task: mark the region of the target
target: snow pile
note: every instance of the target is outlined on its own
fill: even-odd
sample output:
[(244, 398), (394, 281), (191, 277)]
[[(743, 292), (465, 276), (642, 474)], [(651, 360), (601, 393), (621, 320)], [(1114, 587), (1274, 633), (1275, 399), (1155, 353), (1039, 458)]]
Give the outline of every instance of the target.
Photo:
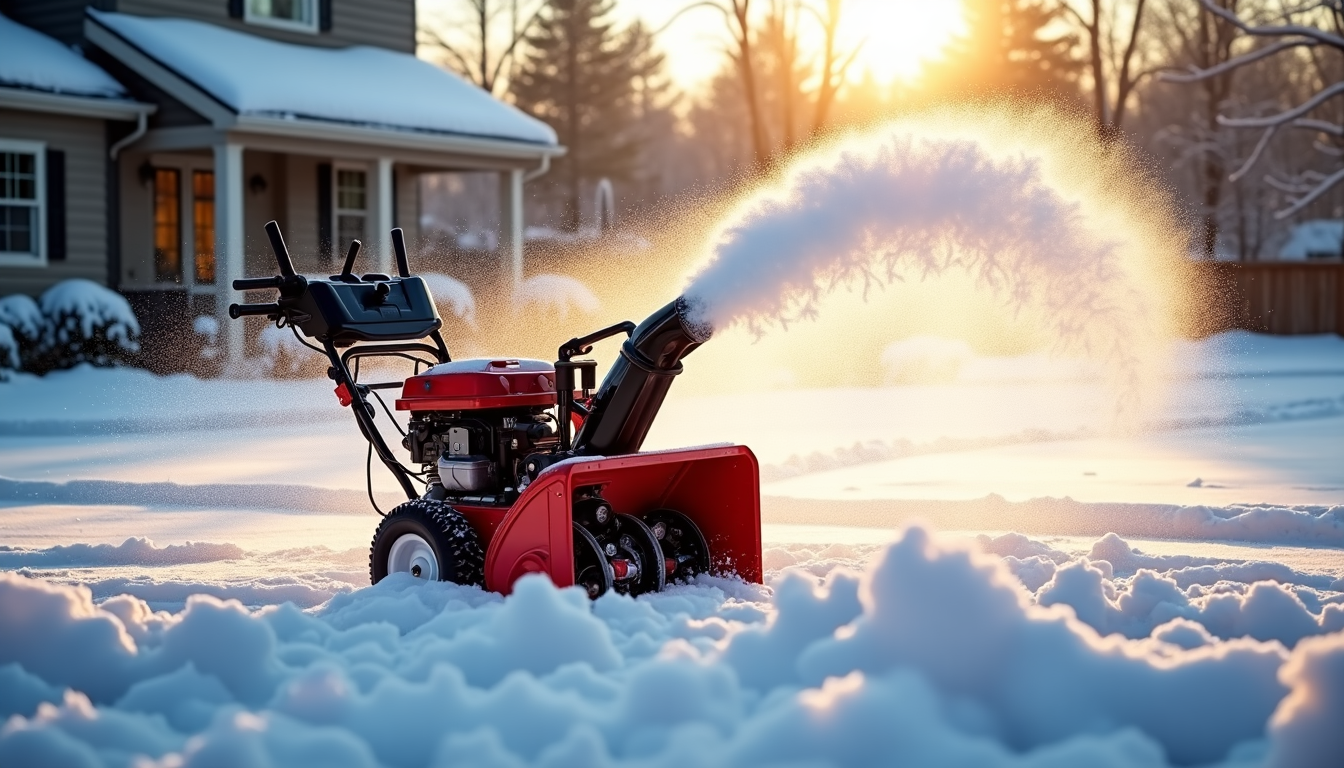
[(235, 545), (196, 542), (158, 547), (149, 539), (132, 537), (117, 546), (104, 544), (92, 545), (79, 543), (40, 549), (24, 549), (0, 545), (0, 568), (12, 569), (25, 567), (46, 568), (64, 566), (142, 565), (153, 566), (235, 560), (243, 557), (243, 550)]
[(422, 278), (441, 313), (444, 306), (448, 307), (453, 315), (474, 327), (476, 318), (476, 302), (470, 288), (463, 282), (447, 275), (429, 273), (417, 275)]
[(1311, 220), (1299, 224), (1293, 227), (1289, 239), (1282, 247), (1279, 254), (1280, 260), (1302, 260), (1318, 258), (1338, 258), (1341, 254), (1341, 241), (1344, 236), (1344, 221), (1336, 220)]
[(42, 294), (39, 305), (46, 322), (38, 356), (42, 358), (41, 367), (45, 369), (66, 368), (85, 362), (100, 366), (112, 365), (139, 351), (140, 325), (128, 302), (119, 293), (86, 279), (69, 279), (57, 283)]
[(855, 283), (871, 286), (904, 278), (967, 271), (982, 288), (1001, 294), (1014, 308), (1039, 311), (1058, 352), (1078, 351), (1106, 363), (1127, 396), (1145, 374), (1144, 349), (1162, 337), (1164, 289), (1144, 270), (1175, 252), (1161, 231), (1176, 228), (1158, 202), (1132, 203), (1117, 187), (1107, 198), (1102, 189), (1083, 194), (1060, 181), (1061, 153), (1025, 139), (1007, 147), (1025, 128), (991, 116), (966, 115), (948, 125), (897, 122), (868, 135), (853, 137), (798, 161), (779, 184), (746, 198), (711, 237), (710, 254), (683, 291), (693, 308), (693, 319), (721, 329), (740, 322), (758, 333), (771, 324), (811, 316), (823, 295), (836, 286)]
[(996, 560), (910, 528), (862, 574), (837, 569), (822, 583), (793, 571), (769, 589), (716, 578), (636, 600), (610, 595), (592, 604), (577, 590), (557, 590), (541, 577), (524, 579), (509, 599), (447, 584), (418, 585), (401, 576), (337, 598), (312, 614), (285, 605), (253, 612), (211, 597), (194, 597), (179, 614), (155, 613), (137, 599), (119, 596), (94, 605), (89, 591), (0, 573), (0, 715), (13, 715), (0, 730), (0, 764), (124, 764), (141, 755), (162, 765), (673, 765), (874, 764), (1075, 765), (1148, 766), (1235, 762), (1255, 765), (1272, 755), (1283, 765), (1334, 765), (1344, 758), (1337, 725), (1344, 717), (1344, 633), (1303, 641), (1291, 652), (1276, 642), (1206, 637), (1189, 650), (1180, 644), (1199, 631), (1176, 623), (1142, 640), (1100, 637), (1064, 607), (1039, 607)]
[(601, 305), (597, 297), (584, 283), (573, 277), (555, 274), (542, 274), (525, 279), (515, 289), (513, 296), (514, 313), (543, 311), (556, 314), (562, 320), (567, 318), (572, 310), (584, 314), (592, 314), (598, 311)]
[(364, 46), (329, 48), (284, 43), (206, 23), (176, 18), (150, 18), (89, 10), (90, 18), (196, 85), (240, 115), (356, 124), (411, 131), (484, 137), (555, 146), (557, 136), (550, 127), (445, 70), (410, 54)]
[(4, 40), (4, 45), (0, 47), (0, 85), (73, 95), (112, 98), (125, 97), (125, 89), (104, 71), (56, 40), (15, 22), (0, 13), (0, 40)]

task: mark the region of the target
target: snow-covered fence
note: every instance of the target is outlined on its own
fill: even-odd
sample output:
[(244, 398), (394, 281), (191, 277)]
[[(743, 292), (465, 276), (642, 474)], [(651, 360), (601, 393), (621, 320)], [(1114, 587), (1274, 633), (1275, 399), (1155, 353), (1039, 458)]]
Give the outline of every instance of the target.
[(36, 301), (26, 296), (16, 295), (0, 299), (0, 327), (8, 343), (0, 342), (0, 358), (16, 362), (14, 367), (40, 374), (51, 370), (69, 368), (82, 363), (105, 366), (128, 362), (139, 349), (140, 325), (128, 302), (116, 292), (85, 279), (64, 280), (50, 288)]

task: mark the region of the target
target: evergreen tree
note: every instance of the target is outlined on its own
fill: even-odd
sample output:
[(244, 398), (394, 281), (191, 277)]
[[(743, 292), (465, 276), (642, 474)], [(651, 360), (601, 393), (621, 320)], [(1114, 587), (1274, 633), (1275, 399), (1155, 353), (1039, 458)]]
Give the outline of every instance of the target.
[(652, 51), (649, 33), (638, 25), (619, 31), (611, 17), (614, 0), (550, 0), (527, 40), (527, 50), (509, 86), (516, 105), (553, 126), (568, 153), (557, 160), (548, 181), (559, 188), (565, 203), (562, 225), (569, 230), (578, 229), (583, 186), (606, 176), (616, 182), (639, 182), (639, 167), (646, 139), (647, 111), (656, 96), (648, 92), (648, 84), (657, 81), (664, 57)]
[(1078, 38), (1064, 30), (1060, 20), (1062, 7), (1042, 0), (964, 0), (967, 31), (948, 46), (943, 60), (929, 67), (928, 86), (944, 93), (977, 96), (1015, 93), (1047, 94), (1058, 96), (1077, 95), (1076, 79), (1082, 63), (1077, 57)]

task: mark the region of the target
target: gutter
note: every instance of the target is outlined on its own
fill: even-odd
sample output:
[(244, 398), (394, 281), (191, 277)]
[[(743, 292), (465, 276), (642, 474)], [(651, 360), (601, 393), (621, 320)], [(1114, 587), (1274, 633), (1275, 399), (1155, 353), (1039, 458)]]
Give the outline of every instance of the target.
[(102, 119), (121, 120), (143, 119), (157, 111), (158, 106), (134, 101), (73, 95), (6, 87), (0, 86), (0, 107), (26, 111), (33, 111)]

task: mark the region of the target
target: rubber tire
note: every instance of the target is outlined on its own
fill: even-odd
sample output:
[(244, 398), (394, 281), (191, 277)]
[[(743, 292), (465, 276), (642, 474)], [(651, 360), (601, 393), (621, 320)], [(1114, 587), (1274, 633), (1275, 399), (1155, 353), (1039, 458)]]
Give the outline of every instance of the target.
[(484, 552), (477, 533), (463, 516), (446, 503), (430, 499), (418, 499), (403, 503), (389, 512), (378, 526), (371, 543), (370, 558), (370, 582), (376, 584), (388, 574), (387, 564), (393, 543), (403, 534), (417, 534), (430, 544), (438, 561), (440, 580), (468, 586), (484, 586)]

